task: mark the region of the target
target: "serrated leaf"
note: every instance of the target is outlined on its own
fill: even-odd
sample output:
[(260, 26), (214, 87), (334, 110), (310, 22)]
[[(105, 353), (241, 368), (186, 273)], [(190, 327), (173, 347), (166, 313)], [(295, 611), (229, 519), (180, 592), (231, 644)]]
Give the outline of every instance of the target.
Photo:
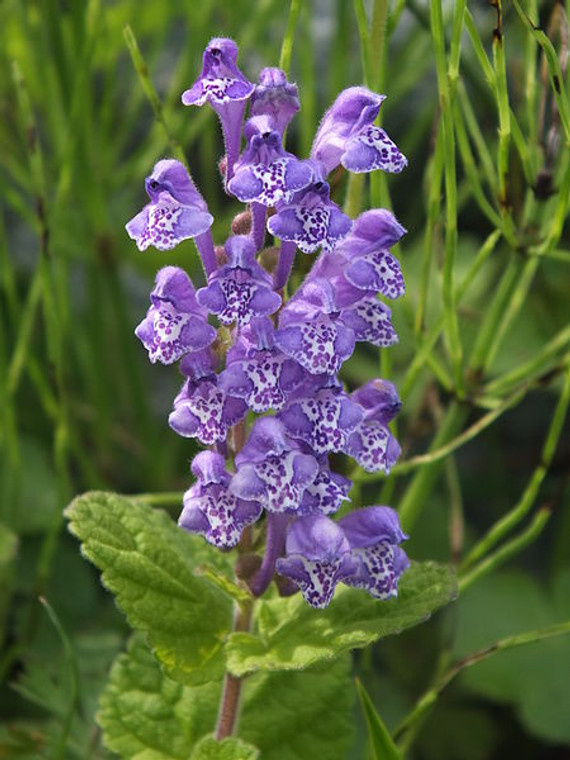
[(225, 739), (221, 742), (216, 740), (213, 736), (206, 736), (196, 746), (191, 756), (190, 760), (257, 760), (259, 757), (259, 751), (254, 747), (245, 743), (238, 739), (230, 738)]
[(121, 496), (94, 491), (76, 499), (66, 511), (71, 531), (82, 541), (82, 553), (101, 570), (103, 583), (115, 595), (117, 603), (133, 628), (146, 632), (153, 651), (172, 677), (184, 683), (196, 684), (219, 678), (224, 669), (223, 641), (231, 625), (231, 600), (206, 580), (194, 575), (196, 559), (204, 560), (203, 542), (179, 529), (165, 513)]
[(304, 668), (323, 659), (330, 659), (350, 650), (366, 646), (383, 637), (394, 634), (428, 619), (430, 614), (456, 597), (455, 576), (449, 568), (433, 563), (416, 563), (402, 576), (398, 598), (383, 602), (376, 601), (364, 592), (346, 587), (339, 587), (332, 602), (326, 610), (314, 610), (299, 595), (262, 601), (257, 608), (257, 631), (253, 633), (232, 633), (226, 647), (228, 668), (235, 675), (240, 676), (260, 670), (287, 670)]
[(368, 731), (369, 740), (374, 760), (402, 760), (402, 756), (380, 716), (376, 710), (367, 692), (360, 681), (357, 679), (356, 684), (357, 691), (365, 717)]
[(302, 671), (258, 673), (245, 681), (245, 701), (238, 732), (241, 737), (259, 748), (262, 760), (306, 760), (310, 758), (322, 758), (328, 760), (345, 760), (353, 741), (353, 710), (355, 694), (354, 684), (351, 674), (351, 659), (348, 654), (325, 663), (320, 663)]
[(130, 640), (127, 653), (119, 655), (112, 668), (109, 681), (100, 698), (100, 708), (97, 719), (104, 732), (104, 741), (107, 747), (123, 758), (130, 758), (138, 760), (187, 760), (193, 747), (200, 737), (214, 728), (221, 685), (217, 682), (194, 687), (187, 687), (170, 679), (162, 670), (140, 635), (135, 635)]
[[(119, 656), (112, 669), (109, 682), (101, 697), (98, 721), (103, 730), (105, 746), (127, 760), (187, 760), (200, 740), (214, 731), (221, 691), (221, 682), (191, 687), (174, 682), (162, 670), (139, 633), (129, 643), (128, 652)], [(243, 706), (238, 727), (238, 738), (259, 750), (263, 760), (305, 760), (309, 757), (344, 760), (352, 741), (352, 713), (354, 692), (350, 671), (350, 657), (344, 656), (333, 662), (319, 665), (302, 672), (259, 673), (245, 681), (243, 691)]]

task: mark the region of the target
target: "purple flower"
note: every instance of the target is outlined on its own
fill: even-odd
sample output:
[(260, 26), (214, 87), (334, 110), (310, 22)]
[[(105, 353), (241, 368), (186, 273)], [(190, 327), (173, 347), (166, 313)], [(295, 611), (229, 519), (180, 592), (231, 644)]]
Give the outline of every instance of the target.
[(372, 419), (387, 424), (398, 414), (401, 408), (401, 402), (396, 387), (389, 381), (379, 378), (368, 382), (363, 386), (352, 393), (351, 396), (352, 400), (358, 403), (365, 411), (365, 419)]
[(285, 151), (282, 146), (280, 133), (272, 128), (269, 116), (257, 116), (248, 121), (244, 131), (248, 144), (234, 169), (234, 176), (228, 184), (228, 191), (244, 202), (255, 201), (266, 206), (274, 206), (280, 201), (288, 201), (293, 194), (310, 184), (313, 176), (313, 170), (310, 162), (300, 160), (292, 154)]
[(354, 351), (355, 339), (353, 330), (346, 327), (343, 322), (338, 320), (339, 313), (336, 305), (333, 285), (325, 278), (308, 279), (305, 284), (285, 306), (280, 314), (279, 327), (275, 334), (275, 342), (282, 352), (294, 359), (312, 374), (336, 374), (344, 361), (350, 357)]
[(307, 444), (317, 456), (333, 451), (338, 452), (345, 451), (353, 432), (358, 428), (364, 417), (363, 409), (346, 395), (344, 391), (324, 388), (292, 402), (278, 415), (290, 436)]
[(183, 105), (193, 105), (202, 106), (208, 100), (220, 118), (225, 142), (227, 165), (227, 180), (231, 179), (234, 164), (239, 154), (240, 144), (241, 128), (247, 100), (254, 91), (254, 85), (248, 81), (236, 65), (238, 47), (231, 39), (215, 38), (210, 41), (203, 54), (203, 66), (201, 74), (193, 86), (182, 94)]
[(334, 522), (325, 516), (309, 516), (297, 518), (289, 528), (286, 541), (286, 557), (277, 560), (276, 567), (278, 573), (288, 578), (298, 585), (305, 600), (313, 607), (324, 608), (330, 603), (337, 583), (357, 574), (359, 570), (359, 561), (352, 556), (349, 543), (342, 529)]
[(323, 250), (331, 250), (338, 241), (348, 234), (353, 223), (330, 198), (330, 186), (324, 181), (317, 179), (313, 183), (296, 194), (288, 204), (279, 207), (277, 213), (268, 220), (267, 226), (270, 232), (281, 240), (294, 242), (300, 250), (306, 253), (312, 253), (322, 246)]
[(255, 499), (260, 501), (266, 510), (277, 513), (295, 513), (298, 509), (305, 490), (315, 479), (319, 471), (319, 466), (314, 456), (302, 453), (297, 445), (286, 436), (285, 428), (281, 422), (272, 416), (256, 420), (252, 428), (247, 441), (242, 450), (235, 458), (237, 471), (229, 488), (237, 496), (244, 499)]
[(285, 73), (280, 68), (266, 68), (261, 71), (259, 78), (259, 84), (256, 85), (250, 101), (250, 112), (252, 116), (265, 115), (270, 118), (273, 128), (277, 130), (282, 137), (288, 124), (300, 107), (297, 86), (287, 81)]
[(369, 472), (381, 471), (388, 474), (400, 455), (401, 448), (387, 426), (390, 421), (400, 410), (401, 404), (398, 394), (393, 384), (384, 380), (378, 379), (370, 382), (352, 394), (351, 399), (359, 405), (363, 413), (363, 417), (360, 423), (355, 427), (347, 441), (344, 451), (355, 459), (359, 465)]
[(151, 245), (160, 250), (170, 250), (183, 240), (200, 236), (210, 228), (213, 222), (213, 218), (208, 210), (205, 202), (192, 181), (183, 165), (178, 161), (171, 159), (163, 159), (156, 164), (151, 175), (145, 179), (145, 187), (151, 201), (143, 210), (127, 223), (126, 229), (130, 237), (136, 241), (138, 249), (142, 251)]
[(399, 172), (407, 165), (407, 161), (387, 135), (385, 131), (373, 125), (385, 96), (376, 94), (363, 87), (352, 87), (341, 92), (331, 107), (325, 114), (315, 137), (311, 152), (311, 158), (323, 163), (327, 175), (340, 163), (347, 169), (354, 172), (368, 172), (378, 168), (388, 172)]
[(149, 358), (152, 363), (159, 361), (164, 364), (171, 364), (187, 353), (199, 351), (209, 346), (216, 337), (216, 330), (206, 322), (207, 311), (197, 303), (192, 283), (185, 271), (177, 267), (170, 266), (160, 269), (156, 276), (155, 286), (150, 295), (151, 305), (144, 320), (136, 328), (135, 333), (149, 353)]
[(398, 337), (391, 323), (391, 310), (374, 296), (367, 296), (342, 309), (340, 318), (345, 326), (351, 328), (354, 333), (355, 341), (366, 342), (379, 347), (388, 347), (398, 342)]
[(242, 399), (231, 397), (218, 387), (218, 378), (213, 371), (213, 358), (202, 353), (196, 356), (188, 355), (181, 363), (180, 368), (188, 377), (174, 401), (174, 408), (169, 417), (169, 425), (175, 432), (184, 437), (197, 437), (205, 446), (226, 440), (229, 429), (247, 415), (247, 405)]
[(225, 470), (224, 458), (217, 453), (206, 451), (200, 453), (194, 458), (191, 469), (198, 481), (184, 494), (184, 507), (178, 522), (181, 527), (188, 531), (204, 535), (208, 542), (222, 548), (231, 548), (239, 542), (243, 527), (257, 521), (262, 514), (262, 507), (258, 502), (239, 499), (227, 489), (232, 476)]
[(363, 213), (355, 220), (351, 233), (335, 248), (335, 253), (340, 254), (347, 260), (343, 276), (354, 286), (362, 290), (378, 292), (387, 298), (394, 299), (404, 296), (405, 286), (399, 263), (389, 250), (405, 233), (405, 229), (399, 224), (391, 212), (385, 209), (375, 209)]
[(323, 465), (312, 483), (307, 486), (299, 508), (299, 515), (330, 515), (338, 511), (343, 501), (349, 501), (348, 494), (352, 485), (351, 481), (336, 473), (331, 471), (328, 465)]
[(363, 420), (351, 434), (343, 449), (343, 451), (355, 459), (358, 464), (368, 472), (382, 471), (387, 475), (401, 454), (401, 447), (388, 428), (380, 422), (373, 420)]
[(255, 260), (256, 247), (252, 240), (245, 236), (232, 236), (227, 241), (225, 247), (229, 262), (208, 277), (208, 286), (199, 290), (197, 294), (197, 301), (218, 317), (223, 324), (229, 325), (237, 321), (238, 326), (245, 326), (254, 316), (264, 316), (274, 313), (281, 304), (281, 297), (272, 290), (272, 278)]
[(376, 506), (358, 510), (341, 519), (338, 524), (350, 544), (352, 557), (358, 560), (359, 568), (357, 572), (343, 579), (347, 585), (362, 588), (377, 599), (387, 599), (397, 595), (397, 586), (399, 578), (405, 569), (409, 568), (409, 561), (405, 553), (397, 544), (408, 538), (401, 529), (397, 513), (389, 507)]
[(283, 408), (289, 395), (297, 389), (306, 378), (306, 374), (299, 364), (282, 353), (274, 344), (274, 330), (270, 318), (253, 318), (247, 327), (242, 330), (235, 347), (228, 353), (226, 369), (220, 374), (219, 386), (230, 395), (244, 399), (252, 411), (259, 413), (273, 409), (277, 411)]

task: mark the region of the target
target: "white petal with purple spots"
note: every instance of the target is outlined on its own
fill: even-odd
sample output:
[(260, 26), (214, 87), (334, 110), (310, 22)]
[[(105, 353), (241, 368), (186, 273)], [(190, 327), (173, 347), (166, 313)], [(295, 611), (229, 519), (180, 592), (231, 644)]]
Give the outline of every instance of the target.
[(362, 468), (369, 472), (381, 471), (388, 474), (400, 453), (400, 446), (392, 435), (387, 427), (375, 421), (367, 421), (361, 423), (351, 435), (344, 450), (349, 456), (353, 457)]
[(398, 342), (398, 337), (391, 323), (391, 313), (389, 308), (375, 298), (364, 298), (352, 306), (343, 310), (341, 316), (343, 322), (354, 331), (357, 341), (364, 341), (379, 347), (388, 347)]
[(340, 452), (345, 450), (351, 433), (361, 421), (363, 413), (359, 406), (340, 394), (336, 395), (326, 391), (314, 394), (311, 398), (304, 398), (289, 405), (278, 415), (291, 435), (302, 440), (308, 444), (317, 456), (332, 451)]
[(349, 577), (344, 580), (347, 585), (364, 589), (374, 597), (381, 600), (385, 600), (397, 596), (397, 585), (398, 575), (394, 566), (394, 556), (395, 548), (391, 543), (384, 541), (372, 547), (352, 549), (351, 554), (361, 562), (361, 569), (357, 574)]
[(344, 273), (347, 280), (356, 287), (363, 290), (379, 292), (386, 297), (392, 299), (397, 299), (405, 294), (405, 284), (398, 261), (389, 251), (380, 250), (365, 255), (350, 263)]
[(341, 161), (342, 165), (351, 172), (367, 172), (378, 169), (392, 173), (400, 173), (407, 165), (407, 160), (384, 130), (374, 125), (369, 125), (358, 134), (348, 140)]
[(297, 479), (295, 470), (299, 460), (305, 460), (314, 459), (295, 451), (290, 451), (279, 456), (273, 456), (253, 465), (256, 475), (262, 480), (266, 487), (265, 497), (263, 505), (267, 510), (275, 512), (293, 512), (297, 510), (306, 487), (316, 476), (318, 467), (315, 459), (311, 477), (310, 469), (307, 475)]
[(331, 319), (325, 319), (318, 321), (293, 324), (276, 331), (274, 340), (281, 350), (300, 364), (312, 374), (336, 374), (345, 360), (352, 354), (354, 347), (354, 334), (342, 324), (336, 323)]

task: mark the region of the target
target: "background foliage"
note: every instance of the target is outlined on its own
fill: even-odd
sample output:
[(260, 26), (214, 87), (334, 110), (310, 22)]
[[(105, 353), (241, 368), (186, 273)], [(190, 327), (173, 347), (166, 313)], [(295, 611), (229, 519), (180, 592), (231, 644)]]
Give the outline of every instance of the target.
[[(414, 560), (434, 559), (459, 566), (460, 599), (425, 625), (391, 637), (358, 654), (352, 664), (384, 722), (415, 758), (563, 757), (570, 747), (569, 696), (570, 646), (567, 638), (553, 638), (482, 658), (471, 656), (500, 641), (519, 644), (570, 618), (570, 513), (568, 509), (568, 426), (563, 427), (569, 392), (569, 239), (565, 225), (570, 192), (567, 3), (507, 3), (502, 9), (480, 2), (438, 4), (418, 1), (301, 3), (291, 58), (291, 78), (299, 84), (302, 109), (289, 131), (287, 147), (307, 156), (319, 117), (341, 88), (363, 82), (389, 96), (383, 107), (384, 124), (411, 162), (401, 176), (348, 183), (341, 173), (333, 179), (335, 198), (356, 214), (368, 197), (374, 205), (390, 205), (409, 232), (399, 251), (409, 294), (392, 312), (401, 344), (381, 355), (361, 349), (343, 373), (348, 385), (380, 375), (393, 377), (404, 399), (398, 432), (405, 454), (386, 484), (357, 470), (353, 499), (363, 504), (389, 503), (398, 508), (412, 537), (405, 549)], [(165, 420), (180, 380), (174, 371), (151, 369), (132, 332), (147, 307), (149, 285), (159, 265), (177, 262), (200, 281), (197, 259), (190, 240), (170, 254), (138, 254), (123, 225), (143, 205), (143, 179), (157, 159), (171, 153), (164, 127), (180, 143), (215, 219), (214, 238), (220, 242), (239, 206), (222, 194), (216, 165), (222, 149), (214, 115), (205, 109), (189, 113), (178, 100), (199, 70), (202, 49), (213, 34), (233, 37), (240, 46), (240, 66), (252, 79), (264, 65), (277, 65), (290, 8), (277, 0), (218, 2), (59, 2), (6, 0), (0, 5), (0, 199), (0, 638), (2, 642), (0, 757), (108, 757), (93, 717), (114, 656), (126, 647), (127, 625), (64, 526), (63, 508), (75, 494), (94, 488), (148, 496), (146, 502), (178, 514), (180, 493), (188, 486), (192, 445), (169, 431)], [(203, 720), (189, 713), (186, 691), (211, 688), (167, 681), (138, 637), (118, 660), (101, 705), (101, 723), (121, 753), (116, 725), (125, 720), (112, 689), (147, 687), (168, 695), (172, 712), (159, 718), (166, 744), (151, 757), (187, 757), (189, 745), (169, 746), (168, 719), (190, 728)], [(284, 709), (269, 702), (272, 675), (258, 674), (246, 699), (244, 737), (272, 757), (260, 712)], [(349, 723), (353, 695), (329, 695), (338, 709), (336, 752), (355, 721), (358, 729), (349, 757), (365, 757), (365, 714), (356, 707)], [(130, 24), (163, 107), (162, 124), (156, 119), (127, 49), (122, 29)], [(289, 756), (313, 757), (314, 727)], [(284, 703), (295, 691), (294, 672), (279, 687)], [(144, 725), (128, 730), (145, 745)], [(333, 667), (346, 674), (348, 660), (340, 657)]]

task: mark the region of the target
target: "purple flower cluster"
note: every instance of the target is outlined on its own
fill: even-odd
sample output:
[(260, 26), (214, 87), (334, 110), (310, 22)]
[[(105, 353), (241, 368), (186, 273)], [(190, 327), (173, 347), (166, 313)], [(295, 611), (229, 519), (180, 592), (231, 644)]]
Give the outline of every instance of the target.
[[(360, 86), (342, 91), (321, 121), (308, 159), (302, 160), (283, 148), (285, 129), (300, 107), (297, 89), (279, 68), (263, 69), (258, 84), (250, 83), (236, 65), (237, 46), (229, 39), (213, 39), (204, 51), (202, 75), (181, 97), (185, 106), (210, 103), (220, 118), (225, 145), (223, 166), (226, 193), (247, 204), (247, 225), (215, 250), (210, 229), (214, 219), (182, 163), (171, 159), (160, 160), (145, 183), (150, 202), (126, 227), (139, 248), (171, 249), (185, 239), (194, 238), (208, 282), (196, 291), (185, 270), (168, 265), (158, 272), (147, 315), (135, 331), (153, 362), (179, 363), (185, 379), (168, 422), (180, 436), (196, 438), (211, 450), (199, 452), (190, 466), (197, 482), (186, 492), (179, 525), (224, 550), (239, 545), (245, 527), (264, 519), (266, 543), (264, 556), (248, 583), (255, 594), (262, 595), (277, 571), (282, 592), (298, 587), (309, 604), (322, 608), (329, 604), (338, 581), (366, 591), (380, 600), (396, 595), (398, 579), (410, 562), (399, 545), (405, 538), (393, 509), (382, 505), (356, 509), (337, 521), (331, 518), (349, 499), (351, 481), (331, 469), (329, 454), (346, 454), (367, 471), (389, 473), (401, 450), (388, 425), (401, 406), (395, 386), (379, 378), (348, 394), (337, 374), (360, 341), (385, 349), (398, 341), (389, 306), (377, 296), (392, 300), (403, 296), (405, 288), (399, 264), (390, 249), (406, 231), (386, 209), (368, 210), (352, 221), (331, 199), (327, 178), (339, 165), (352, 172), (400, 172), (408, 162), (385, 132), (374, 124), (384, 98)], [(288, 301), (283, 296), (297, 249), (307, 254), (321, 250), (307, 277)], [(261, 264), (267, 231), (281, 243), (272, 272)]]

